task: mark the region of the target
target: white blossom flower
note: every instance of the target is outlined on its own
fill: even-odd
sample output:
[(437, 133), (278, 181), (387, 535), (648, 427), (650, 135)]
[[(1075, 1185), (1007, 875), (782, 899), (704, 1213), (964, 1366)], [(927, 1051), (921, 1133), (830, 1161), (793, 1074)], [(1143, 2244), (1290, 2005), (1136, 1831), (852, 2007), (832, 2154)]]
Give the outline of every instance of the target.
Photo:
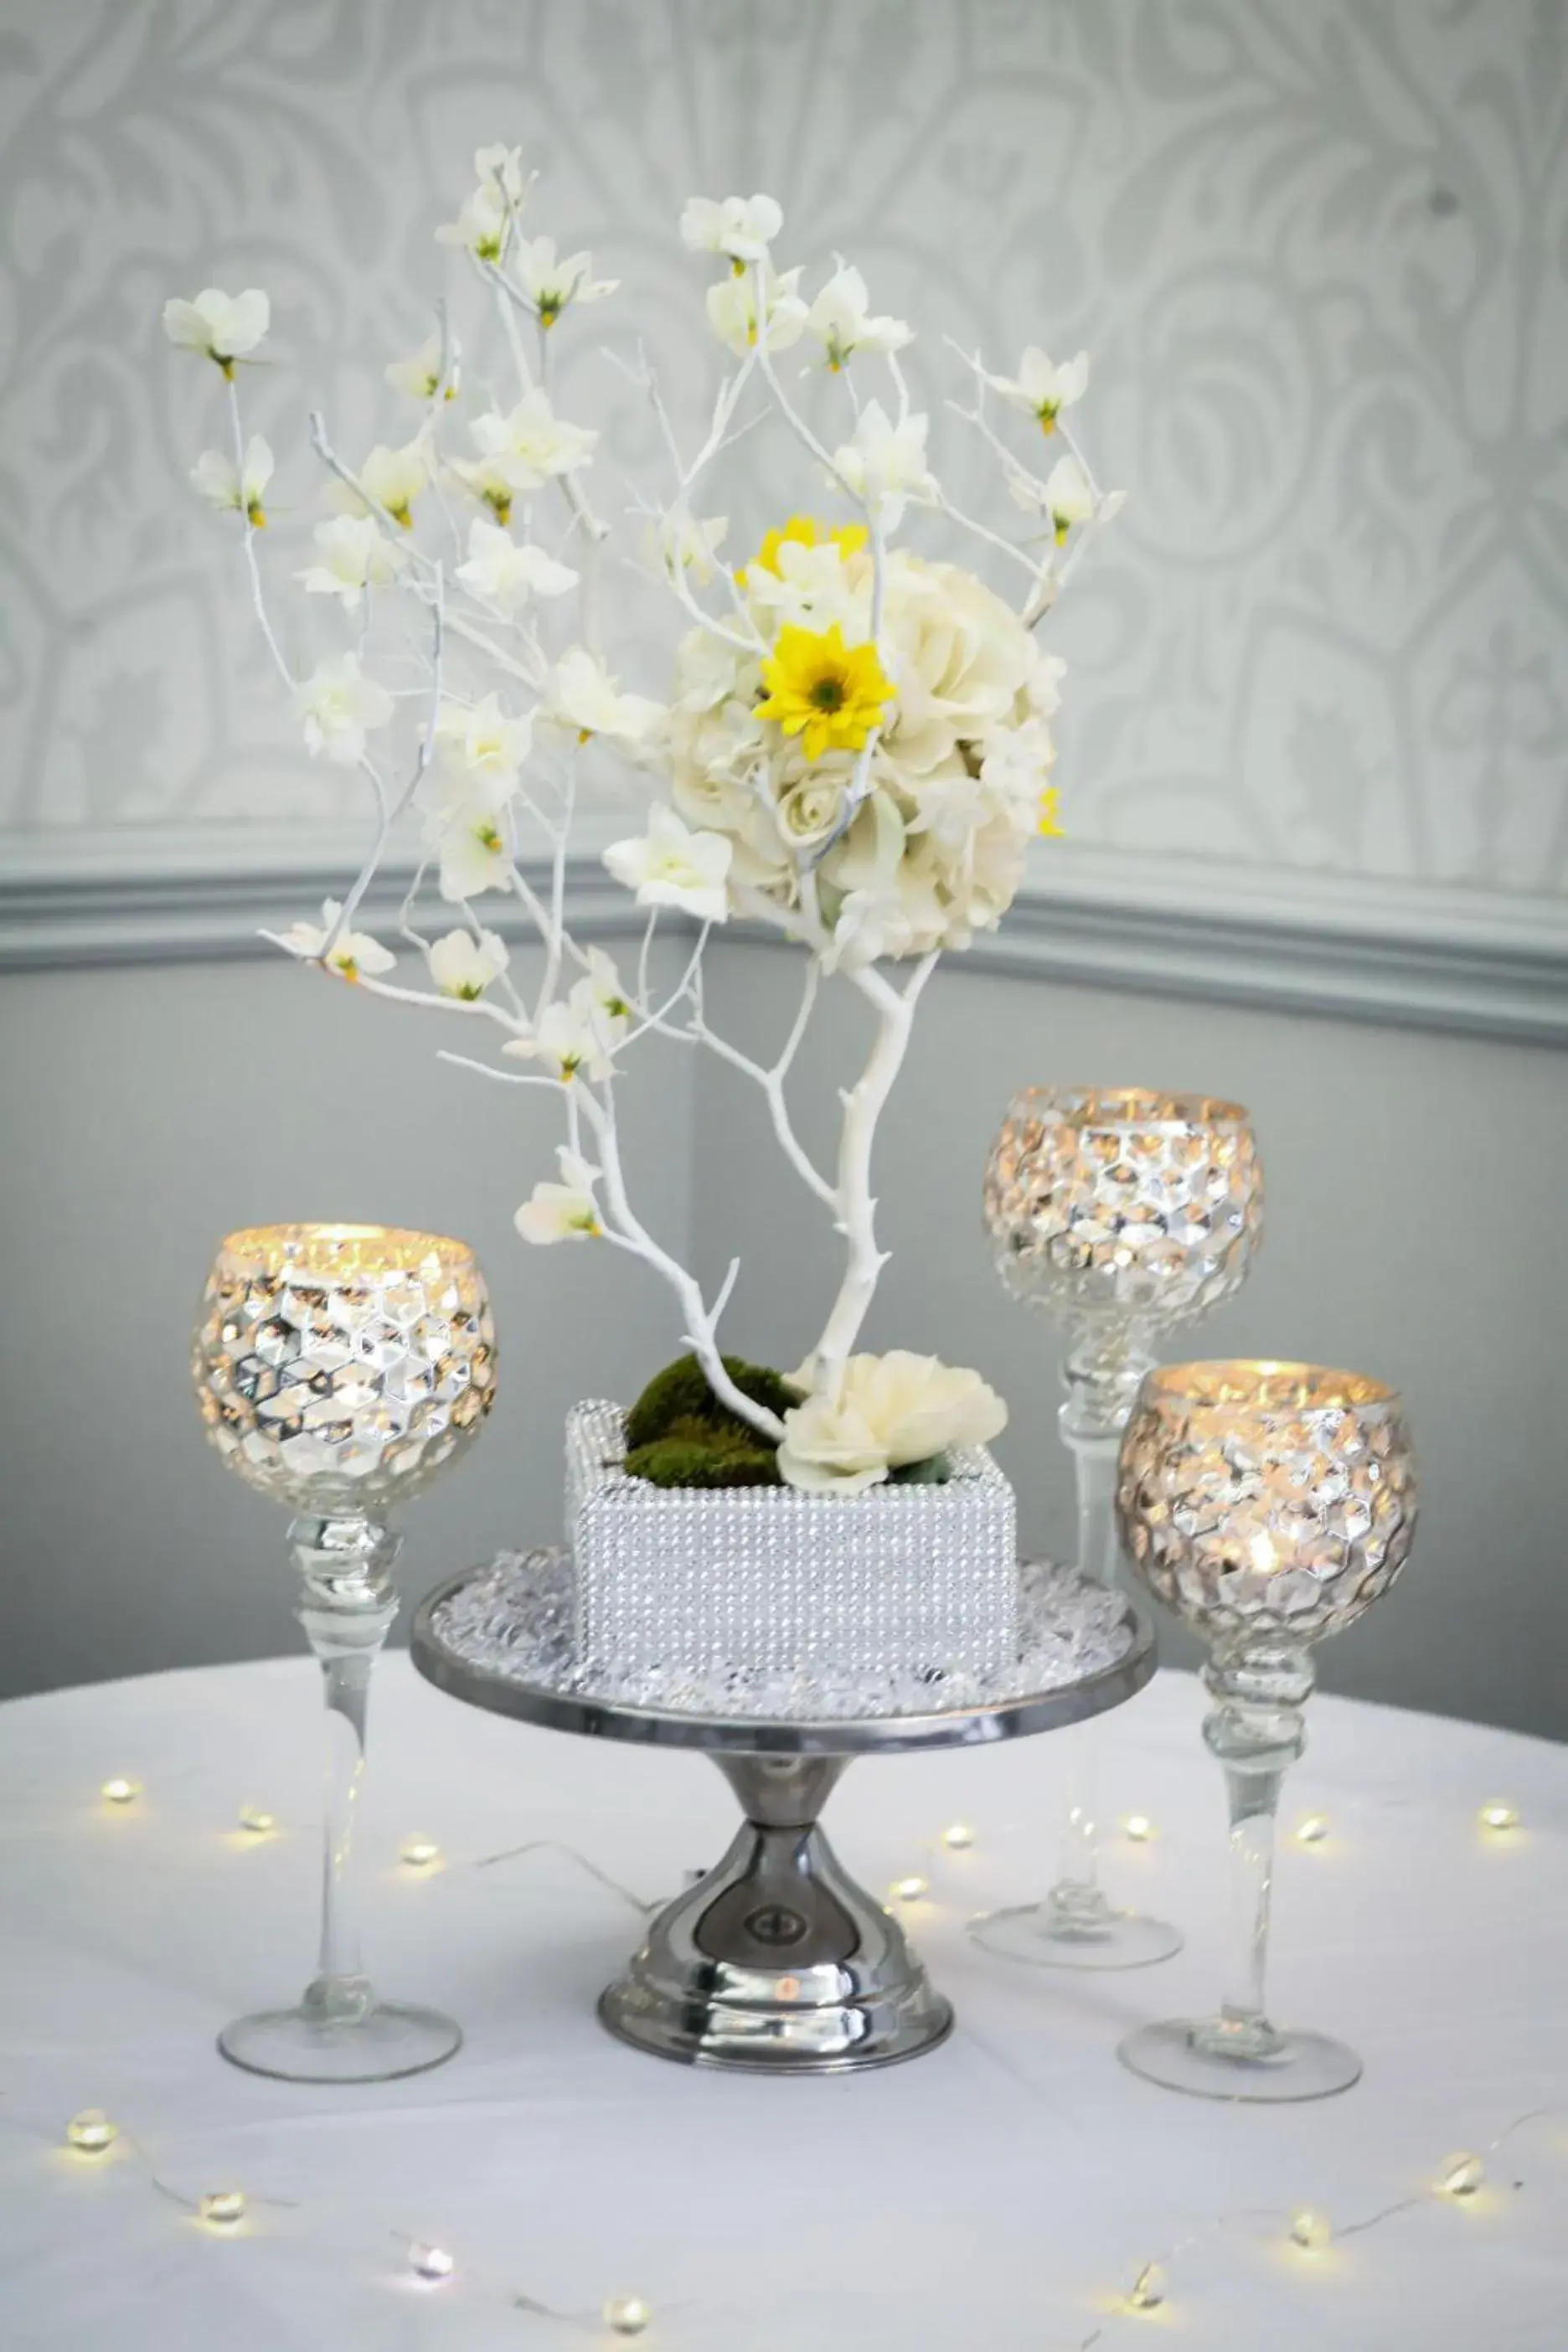
[(648, 698), (622, 692), (605, 667), (582, 646), (569, 647), (552, 672), (543, 709), (557, 724), (574, 731), (581, 741), (598, 734), (629, 744), (643, 742), (663, 716), (663, 706)]
[(406, 550), (389, 539), (374, 518), (344, 515), (317, 526), (312, 536), (320, 561), (296, 575), (309, 593), (337, 594), (350, 612), (358, 608), (367, 586), (383, 584), (396, 578), (407, 563)]
[[(339, 934), (328, 960), (331, 968), (350, 982), (358, 981), (362, 974), (376, 975), (392, 969), (396, 958), (369, 935), (345, 929)], [(341, 902), (330, 899), (323, 902), (321, 927), (296, 921), (279, 942), (291, 953), (307, 961), (321, 959), (342, 911)]]
[(613, 1044), (590, 1006), (583, 1002), (558, 1001), (546, 1007), (535, 1028), (526, 1035), (509, 1041), (501, 1050), (507, 1055), (524, 1059), (539, 1059), (547, 1065), (551, 1075), (568, 1084), (582, 1072), (597, 1083), (614, 1075)]
[(705, 922), (723, 922), (728, 915), (727, 880), (733, 855), (733, 845), (724, 835), (691, 831), (673, 810), (659, 803), (651, 809), (647, 835), (614, 844), (604, 852), (604, 864), (616, 879), (635, 892), (637, 903), (645, 907), (671, 907), (691, 913)]
[(523, 173), (520, 147), (508, 148), (502, 142), (478, 148), (474, 152), (473, 163), (476, 178), (481, 186), (496, 186), (513, 208), (520, 207), (526, 199), (533, 176)]
[(244, 451), (242, 465), (237, 469), (231, 458), (216, 450), (203, 451), (190, 478), (201, 496), (216, 509), (241, 511), (254, 528), (264, 528), (268, 520), (262, 499), (274, 469), (273, 453), (268, 442), (259, 436), (251, 437)]
[(548, 330), (569, 305), (593, 303), (616, 291), (619, 280), (595, 281), (592, 278), (592, 255), (584, 250), (558, 260), (554, 241), (546, 236), (532, 240), (520, 239), (513, 258), (513, 267), (524, 290), (534, 306), (542, 326)]
[[(710, 289), (705, 301), (709, 321), (717, 339), (737, 355), (743, 356), (758, 341), (755, 281), (751, 272), (717, 282)], [(797, 341), (805, 325), (809, 311), (797, 291), (801, 272), (798, 268), (780, 274), (769, 268), (763, 272), (767, 348), (771, 352), (783, 351)]]
[(759, 194), (748, 198), (731, 196), (721, 201), (695, 197), (689, 199), (680, 219), (680, 235), (689, 249), (725, 255), (739, 270), (747, 264), (763, 260), (783, 225), (782, 209), (773, 198)]
[(618, 1043), (629, 1022), (633, 1008), (613, 959), (602, 949), (594, 945), (587, 950), (587, 971), (570, 990), (570, 1002), (580, 1011), (588, 1011), (598, 1023), (605, 1036), (612, 1043)]
[(352, 486), (334, 478), (328, 485), (327, 499), (340, 511), (360, 517), (379, 507), (405, 530), (412, 527), (412, 501), (429, 478), (428, 459), (424, 446), (416, 441), (397, 448), (377, 444), (369, 452), (358, 470), (357, 478), (364, 493), (363, 497)]
[(384, 371), (385, 380), (393, 387), (425, 404), (436, 398), (438, 392), (446, 401), (455, 400), (460, 388), (460, 368), (453, 349), (448, 351), (445, 381), (442, 374), (442, 339), (439, 331), (432, 333), (417, 350), (404, 360), (389, 362)]
[[(785, 1482), (807, 1493), (848, 1495), (884, 1481), (891, 1470), (932, 1459), (952, 1449), (985, 1444), (1005, 1426), (1008, 1412), (1003, 1401), (973, 1369), (948, 1367), (936, 1359), (897, 1349), (880, 1357), (858, 1354), (848, 1359), (839, 1400), (814, 1393), (784, 1415), (784, 1435), (777, 1458)], [(808, 1388), (812, 1370), (805, 1366), (791, 1384)]]
[(1065, 541), (1071, 528), (1088, 520), (1096, 511), (1095, 495), (1078, 460), (1068, 454), (1058, 459), (1045, 483), (1046, 504), (1058, 544)]
[(910, 499), (927, 499), (935, 497), (936, 485), (926, 462), (927, 417), (922, 414), (911, 415), (895, 425), (879, 402), (873, 400), (860, 412), (852, 440), (834, 451), (833, 463), (840, 480), (869, 505), (878, 507), (886, 528), (896, 529)]
[(458, 567), (455, 577), (476, 596), (508, 612), (515, 612), (534, 597), (551, 597), (563, 594), (577, 583), (578, 574), (572, 568), (554, 560), (534, 543), (516, 543), (503, 528), (476, 517), (469, 527), (468, 561)]
[(441, 994), (462, 1002), (479, 1001), (487, 987), (509, 967), (509, 952), (503, 940), (492, 931), (481, 929), (477, 938), (465, 929), (455, 929), (431, 943), (426, 953), (431, 979)]
[(266, 292), (251, 288), (235, 298), (209, 287), (191, 300), (173, 297), (165, 304), (163, 315), (165, 335), (176, 347), (189, 349), (214, 360), (226, 377), (232, 380), (234, 361), (251, 352), (266, 335), (269, 322), (269, 302)]
[(835, 272), (812, 302), (807, 320), (809, 330), (822, 342), (829, 369), (838, 373), (857, 352), (895, 353), (914, 340), (907, 323), (889, 316), (868, 316), (867, 286), (860, 271), (839, 259)]
[(479, 185), (462, 205), (457, 220), (436, 230), (437, 241), (468, 250), (482, 262), (499, 263), (504, 250), (512, 215), (525, 201), (531, 180), (522, 172), (520, 150), (498, 144), (477, 149), (473, 160)]
[(1009, 403), (1035, 417), (1046, 434), (1053, 432), (1059, 412), (1080, 399), (1088, 387), (1089, 354), (1081, 351), (1072, 360), (1057, 364), (1037, 346), (1029, 346), (1023, 354), (1016, 379), (983, 373), (983, 380)]
[(514, 863), (505, 792), (496, 792), (481, 780), (472, 780), (452, 790), (427, 815), (425, 832), (426, 844), (437, 849), (440, 895), (450, 904), (461, 904), (489, 890), (509, 888)]
[(506, 415), (491, 410), (473, 419), (470, 428), (476, 446), (515, 493), (536, 490), (550, 479), (587, 466), (599, 436), (596, 431), (574, 425), (555, 415), (546, 393), (536, 385)]
[(365, 752), (367, 730), (386, 725), (394, 714), (394, 699), (379, 683), (364, 675), (356, 654), (349, 652), (320, 660), (310, 677), (296, 686), (293, 702), (310, 752), (342, 766), (356, 766)]
[(563, 1146), (556, 1151), (562, 1181), (536, 1182), (529, 1201), (515, 1212), (514, 1223), (521, 1238), (535, 1244), (602, 1237), (604, 1230), (592, 1188), (602, 1172)]
[(483, 784), (498, 804), (515, 790), (521, 767), (531, 747), (532, 714), (517, 717), (505, 712), (493, 691), (470, 707), (445, 699), (437, 724), (436, 750), (445, 766), (460, 773), (463, 790), (469, 790), (476, 782)]
[(689, 571), (696, 585), (707, 585), (715, 575), (717, 552), (728, 532), (728, 517), (697, 520), (684, 506), (673, 508), (662, 514), (651, 532), (651, 553), (659, 569), (671, 578)]

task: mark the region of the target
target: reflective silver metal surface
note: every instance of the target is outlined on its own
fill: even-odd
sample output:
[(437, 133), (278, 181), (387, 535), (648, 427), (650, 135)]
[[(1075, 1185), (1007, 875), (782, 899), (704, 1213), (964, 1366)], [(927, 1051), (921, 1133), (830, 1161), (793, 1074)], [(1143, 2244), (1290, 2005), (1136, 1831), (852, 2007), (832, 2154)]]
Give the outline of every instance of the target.
[(442, 1607), (484, 1568), (447, 1580), (422, 1601), (413, 1622), (412, 1660), (426, 1678), (458, 1698), (503, 1715), (583, 1736), (710, 1751), (735, 1791), (745, 1820), (722, 1861), (658, 1915), (625, 1974), (603, 1994), (598, 2012), (610, 2032), (641, 2050), (686, 2063), (771, 2074), (836, 2074), (892, 2063), (936, 2046), (952, 2027), (951, 2005), (931, 1987), (900, 1926), (844, 1871), (819, 1826), (819, 1812), (853, 1756), (984, 1744), (1057, 1728), (1113, 1708), (1143, 1686), (1155, 1670), (1154, 1643), (1147, 1622), (1127, 1602), (1128, 1646), (1115, 1664), (1043, 1692), (923, 1714), (809, 1721), (686, 1714), (630, 1706), (542, 1677), (531, 1682), (464, 1657), (440, 1637)]

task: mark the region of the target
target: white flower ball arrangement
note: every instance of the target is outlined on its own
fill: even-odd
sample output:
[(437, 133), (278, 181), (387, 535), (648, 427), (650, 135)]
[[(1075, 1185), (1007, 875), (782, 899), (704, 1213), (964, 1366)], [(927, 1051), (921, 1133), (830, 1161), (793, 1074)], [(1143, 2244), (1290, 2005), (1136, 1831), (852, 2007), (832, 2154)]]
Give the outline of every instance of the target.
[[(685, 246), (715, 263), (705, 328), (730, 360), (700, 446), (683, 450), (651, 366), (632, 372), (658, 422), (668, 478), (638, 498), (633, 522), (680, 623), (662, 694), (628, 690), (606, 650), (604, 566), (612, 531), (588, 494), (599, 436), (560, 412), (553, 360), (563, 325), (617, 289), (524, 223), (533, 184), (515, 148), (479, 151), (474, 187), (437, 239), (459, 253), (499, 335), (510, 391), (465, 363), (448, 307), (427, 341), (385, 372), (413, 414), (407, 437), (347, 461), (311, 416), (324, 507), (294, 586), (312, 613), (336, 616), (308, 674), (286, 657), (259, 551), (275, 457), (243, 424), (239, 383), (271, 327), (266, 293), (208, 290), (165, 306), (169, 341), (215, 366), (227, 397), (228, 449), (200, 454), (194, 487), (237, 530), (261, 637), (310, 756), (363, 776), (375, 819), (371, 850), (347, 893), (276, 940), (301, 962), (366, 992), (461, 1019), (494, 1053), (452, 1055), (497, 1082), (553, 1091), (565, 1129), (557, 1161), (516, 1214), (524, 1242), (606, 1244), (644, 1261), (670, 1286), (689, 1354), (656, 1378), (628, 1417), (627, 1471), (662, 1485), (780, 1485), (831, 1498), (891, 1480), (941, 1478), (949, 1450), (985, 1444), (1006, 1412), (978, 1374), (900, 1350), (879, 1359), (856, 1350), (883, 1259), (875, 1236), (873, 1139), (935, 959), (999, 923), (1020, 885), (1031, 840), (1058, 831), (1051, 775), (1062, 667), (1037, 635), (1078, 557), (1120, 501), (1098, 488), (1067, 415), (1086, 392), (1089, 362), (1027, 349), (1011, 377), (958, 352), (970, 402), (948, 404), (996, 461), (1015, 517), (1013, 531), (962, 512), (934, 473), (901, 357), (915, 339), (905, 321), (872, 311), (861, 272), (839, 258), (816, 290), (773, 258), (784, 216), (771, 197), (691, 199), (679, 224)], [(823, 1209), (844, 1257), (817, 1346), (788, 1377), (723, 1355), (718, 1332), (740, 1265), (710, 1292), (643, 1222), (622, 1151), (615, 1089), (628, 1055), (648, 1036), (676, 1037), (714, 1053), (762, 1091), (780, 1150)], [(635, 971), (571, 933), (564, 912), (582, 763), (609, 758), (651, 784), (645, 826), (604, 855), (647, 919)], [(727, 1039), (703, 988), (703, 950), (714, 927), (735, 919), (772, 928), (802, 951), (802, 1003), (774, 1058), (757, 1062)], [(875, 1020), (867, 1066), (846, 1093), (834, 1164), (817, 1165), (791, 1124), (787, 1086), (825, 980), (858, 995)], [(729, 519), (700, 511), (710, 478), (735, 440), (771, 421), (805, 482), (749, 553), (728, 551)], [(424, 847), (391, 944), (356, 927), (367, 891), (410, 822)], [(540, 984), (525, 996), (492, 910), (500, 900), (542, 944)], [(908, 538), (917, 523), (973, 543), (1017, 599)], [(649, 974), (661, 924), (691, 941), (677, 988), (659, 995)], [(824, 431), (799, 387), (808, 370), (827, 377), (843, 422)], [(407, 684), (411, 618), (422, 676)], [(387, 745), (407, 732), (401, 781)]]

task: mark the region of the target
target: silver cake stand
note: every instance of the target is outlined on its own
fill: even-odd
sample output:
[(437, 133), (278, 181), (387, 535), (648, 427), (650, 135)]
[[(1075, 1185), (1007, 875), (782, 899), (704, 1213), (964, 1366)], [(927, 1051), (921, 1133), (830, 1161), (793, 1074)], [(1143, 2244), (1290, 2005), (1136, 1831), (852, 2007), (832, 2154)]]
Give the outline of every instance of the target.
[[(602, 1994), (598, 2013), (610, 2032), (640, 2050), (689, 2064), (775, 2074), (835, 2074), (897, 2063), (938, 2045), (953, 2025), (952, 2005), (933, 1989), (899, 1924), (845, 1872), (818, 1824), (828, 1795), (853, 1758), (989, 1744), (1068, 1727), (1116, 1706), (1142, 1688), (1155, 1670), (1153, 1634), (1133, 1605), (1059, 1569), (1047, 1570), (1053, 1650), (1029, 1689), (1031, 1653), (1026, 1638), (1018, 1674), (1001, 1695), (915, 1712), (805, 1715), (754, 1711), (755, 1695), (742, 1695), (726, 1713), (641, 1704), (609, 1686), (590, 1688), (570, 1646), (569, 1558), (541, 1550), (468, 1570), (438, 1585), (420, 1605), (412, 1625), (411, 1654), (418, 1672), (452, 1696), (504, 1716), (584, 1737), (710, 1753), (739, 1800), (744, 1822), (721, 1862), (658, 1912), (626, 1971)], [(1076, 1611), (1099, 1624), (1092, 1666), (1074, 1673), (1070, 1638)]]

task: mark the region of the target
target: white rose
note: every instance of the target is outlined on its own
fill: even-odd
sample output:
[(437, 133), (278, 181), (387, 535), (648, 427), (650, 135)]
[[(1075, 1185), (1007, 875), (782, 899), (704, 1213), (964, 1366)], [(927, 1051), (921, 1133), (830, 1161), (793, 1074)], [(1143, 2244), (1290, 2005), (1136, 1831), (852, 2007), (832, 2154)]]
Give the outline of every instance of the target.
[[(785, 1482), (808, 1493), (850, 1495), (886, 1479), (890, 1470), (928, 1460), (952, 1449), (986, 1444), (1006, 1425), (1006, 1405), (973, 1370), (948, 1367), (936, 1359), (897, 1349), (882, 1357), (858, 1355), (847, 1360), (840, 1401), (812, 1394), (784, 1415), (784, 1436), (777, 1459)], [(795, 1384), (804, 1386), (807, 1376), (797, 1373)]]
[(809, 774), (785, 791), (777, 805), (777, 818), (781, 832), (795, 848), (811, 848), (827, 837), (839, 821), (844, 806), (844, 787), (834, 779)]

